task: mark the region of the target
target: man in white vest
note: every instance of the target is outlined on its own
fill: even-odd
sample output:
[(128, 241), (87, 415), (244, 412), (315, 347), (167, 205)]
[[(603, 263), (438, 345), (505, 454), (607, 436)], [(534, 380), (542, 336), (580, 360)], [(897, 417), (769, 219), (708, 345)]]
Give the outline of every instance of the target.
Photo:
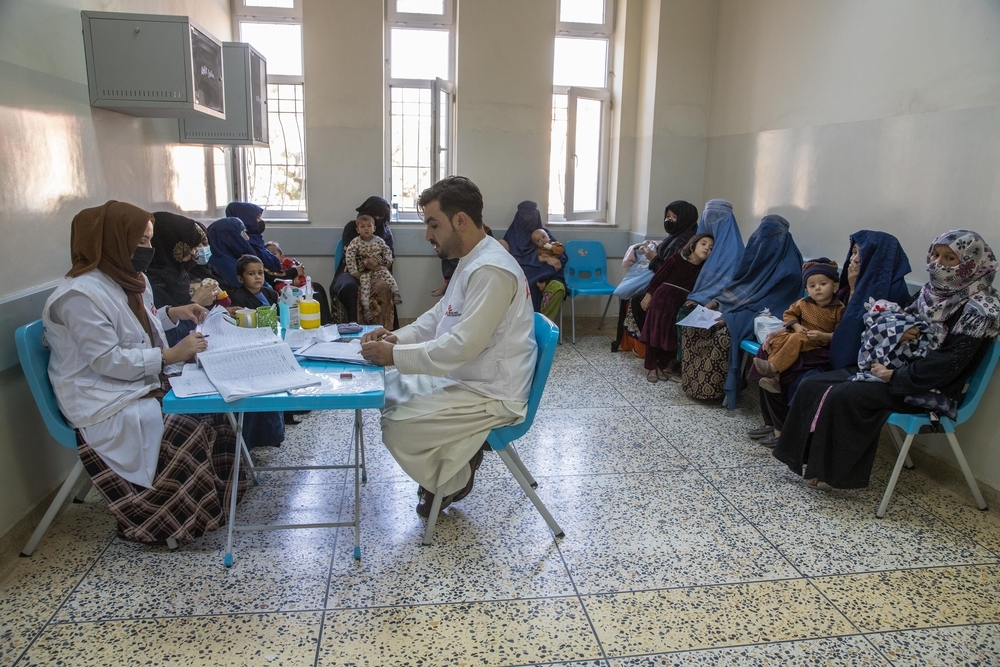
[(417, 514), (428, 517), (435, 492), (443, 494), (441, 509), (466, 496), (472, 489), (475, 472), (481, 463), (486, 436), (494, 428), (524, 421), (537, 352), (529, 288), (521, 267), (499, 243), (484, 232), (482, 215), (483, 201), (479, 188), (467, 178), (455, 176), (443, 179), (420, 194), (419, 200), (428, 239), (439, 257), (461, 259), (442, 299), (413, 323), (392, 333), (382, 327), (362, 337), (362, 356), (382, 366), (396, 365), (385, 376), (386, 403), (381, 420), (383, 442), (404, 471), (420, 485)]

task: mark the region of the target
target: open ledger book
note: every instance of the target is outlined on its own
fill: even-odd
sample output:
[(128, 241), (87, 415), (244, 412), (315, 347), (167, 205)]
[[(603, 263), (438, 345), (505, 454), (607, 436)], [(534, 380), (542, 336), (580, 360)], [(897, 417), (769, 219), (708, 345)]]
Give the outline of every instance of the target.
[(209, 379), (227, 403), (250, 396), (271, 394), (320, 384), (319, 378), (305, 372), (299, 365), (288, 346), (268, 328), (241, 328), (229, 323), (222, 315), (224, 311), (214, 310), (201, 326), (201, 331), (209, 338), (207, 350), (196, 356)]

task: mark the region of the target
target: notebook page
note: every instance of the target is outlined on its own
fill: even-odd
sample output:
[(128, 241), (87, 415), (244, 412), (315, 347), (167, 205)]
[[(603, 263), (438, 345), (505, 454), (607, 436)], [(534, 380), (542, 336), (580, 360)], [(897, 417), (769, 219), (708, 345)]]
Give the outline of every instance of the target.
[(208, 376), (225, 401), (229, 402), (244, 397), (277, 393), (318, 384), (319, 379), (306, 373), (298, 364), (287, 345), (278, 340), (268, 344), (203, 353), (198, 357)]

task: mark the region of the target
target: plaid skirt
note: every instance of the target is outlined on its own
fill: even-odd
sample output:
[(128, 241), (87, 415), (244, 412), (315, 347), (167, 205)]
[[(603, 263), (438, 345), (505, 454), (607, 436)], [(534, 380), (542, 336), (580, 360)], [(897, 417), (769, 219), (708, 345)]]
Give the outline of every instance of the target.
[[(183, 541), (194, 540), (207, 532), (218, 529), (226, 523), (236, 440), (235, 432), (224, 415), (202, 415), (196, 416), (172, 414), (164, 416), (164, 430), (153, 488), (137, 486), (117, 476), (88, 444), (80, 442), (79, 454), (87, 472), (117, 521), (119, 529), (128, 539), (143, 542), (158, 542), (170, 537)], [(240, 498), (249, 485), (242, 469), (237, 493)]]

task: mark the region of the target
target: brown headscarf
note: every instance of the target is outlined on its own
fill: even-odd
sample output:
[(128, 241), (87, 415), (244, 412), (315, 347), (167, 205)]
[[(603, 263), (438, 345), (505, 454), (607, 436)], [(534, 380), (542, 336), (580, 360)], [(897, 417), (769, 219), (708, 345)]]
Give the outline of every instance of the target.
[(74, 217), (71, 229), (71, 249), (73, 266), (66, 277), (75, 277), (97, 268), (123, 288), (127, 295), (129, 308), (153, 341), (151, 326), (141, 297), (146, 288), (145, 276), (133, 269), (131, 258), (139, 244), (148, 224), (153, 218), (152, 214), (131, 204), (111, 200), (102, 206), (84, 209)]

